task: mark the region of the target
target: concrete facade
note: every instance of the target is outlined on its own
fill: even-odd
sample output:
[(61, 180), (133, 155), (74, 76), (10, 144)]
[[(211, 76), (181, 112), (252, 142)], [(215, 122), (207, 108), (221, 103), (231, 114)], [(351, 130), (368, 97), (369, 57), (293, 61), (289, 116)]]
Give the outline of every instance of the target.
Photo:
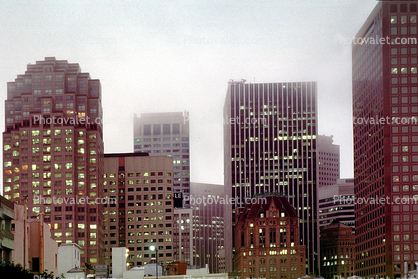
[(318, 189), (328, 185), (334, 185), (340, 177), (340, 146), (333, 144), (333, 136), (318, 135), (317, 139), (318, 149), (317, 147), (318, 157)]
[(67, 275), (67, 272), (74, 268), (79, 268), (81, 267), (80, 256), (81, 247), (74, 243), (61, 243), (58, 248), (58, 264), (57, 275), (65, 274), (64, 275), (65, 278), (71, 277), (71, 273)]
[[(134, 116), (134, 152), (143, 152), (148, 153), (152, 156), (157, 155), (170, 155), (173, 160), (174, 184), (174, 192), (183, 192), (185, 196), (190, 194), (190, 143), (189, 120), (189, 112), (183, 112), (151, 113), (141, 113), (139, 117)], [(186, 202), (185, 206), (189, 207)]]
[(15, 238), (12, 232), (12, 220), (15, 219), (15, 215), (14, 204), (2, 196), (0, 196), (0, 261), (12, 262), (12, 252), (15, 248)]
[(22, 205), (15, 205), (16, 218), (13, 222), (14, 232), (15, 236), (16, 248), (12, 255), (13, 262), (21, 264), (25, 268), (37, 273), (41, 273), (44, 271), (57, 273), (58, 269), (58, 243), (52, 238), (51, 229), (49, 225), (40, 219), (33, 218), (25, 219), (24, 206)]
[(143, 266), (156, 256), (155, 251), (151, 251), (149, 247), (158, 245), (158, 257), (164, 266), (174, 261), (174, 224), (173, 187), (173, 162), (170, 156), (150, 156), (146, 153), (117, 153), (115, 154), (105, 154), (104, 163), (104, 193), (108, 199), (115, 202), (105, 205), (104, 218), (104, 225), (105, 239), (104, 244), (105, 252), (105, 262), (112, 268), (111, 262), (112, 249), (116, 247), (127, 247), (129, 254), (128, 263), (130, 267)]

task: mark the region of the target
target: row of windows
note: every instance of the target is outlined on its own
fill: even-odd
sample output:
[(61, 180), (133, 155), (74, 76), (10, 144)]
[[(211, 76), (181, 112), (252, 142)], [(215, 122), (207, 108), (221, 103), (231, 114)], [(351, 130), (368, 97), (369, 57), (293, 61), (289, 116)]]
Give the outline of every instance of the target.
[(396, 15), (392, 15), (390, 18), (390, 23), (393, 24), (397, 24), (399, 18), (399, 23), (403, 24), (407, 24), (409, 19), (409, 23), (417, 23), (417, 15), (409, 15), (411, 16), (403, 15), (398, 16)]
[[(170, 138), (171, 137), (167, 138), (142, 138), (144, 139), (139, 138), (134, 140), (134, 143), (148, 142), (155, 141), (180, 141), (180, 137), (176, 137)], [(183, 137), (182, 136), (181, 141), (189, 141), (189, 137)]]
[(144, 125), (143, 128), (143, 135), (147, 136), (152, 134), (153, 135), (161, 135), (161, 134), (165, 135), (176, 134), (180, 134), (180, 124), (154, 124), (152, 125)]
[[(135, 188), (137, 189), (132, 188), (128, 188), (128, 192), (132, 192), (135, 190), (139, 192), (142, 190), (145, 191), (163, 191), (164, 189), (164, 187), (160, 186), (158, 187), (153, 187), (147, 188), (149, 187), (144, 187), (143, 189), (140, 187)], [(108, 191), (111, 193), (115, 193), (118, 191), (114, 188), (112, 188)], [(119, 189), (119, 193), (123, 193), (126, 191), (123, 189)], [(167, 191), (171, 191), (172, 189), (171, 187), (167, 187)], [(167, 183), (171, 184), (171, 180), (167, 180)], [(109, 190), (108, 189), (104, 189), (104, 192), (106, 192)], [(106, 185), (105, 183), (104, 185)]]
[[(164, 172), (140, 172), (136, 173), (129, 173), (128, 172), (127, 177), (135, 177), (133, 176), (139, 177), (144, 176), (142, 177), (155, 176), (164, 176)], [(106, 177), (112, 178), (116, 178), (117, 176), (115, 173), (111, 173), (109, 174), (104, 174), (104, 178), (108, 178)], [(125, 177), (125, 173), (121, 173), (118, 175), (118, 178), (123, 178)], [(172, 176), (172, 172), (166, 172), (166, 176), (170, 177)]]
[[(142, 202), (134, 203), (128, 203), (127, 206), (130, 207), (138, 207), (145, 206), (143, 207), (156, 206), (162, 206), (165, 204), (166, 206), (170, 206), (172, 205), (172, 201), (168, 201), (162, 202), (163, 201), (159, 201), (157, 202), (148, 202), (140, 203)], [(110, 207), (115, 207), (115, 204), (110, 204)], [(112, 197), (110, 197), (109, 200), (112, 200)], [(107, 207), (107, 204), (103, 205), (106, 207)], [(170, 225), (171, 227), (171, 224), (167, 224), (165, 225)]]
[[(159, 144), (155, 144), (151, 145), (152, 144), (144, 144), (143, 146), (144, 148), (159, 147), (171, 147), (171, 145), (172, 144), (162, 144), (164, 145)], [(181, 147), (189, 147), (189, 143), (183, 143), (182, 142)], [(172, 146), (175, 147), (180, 147), (180, 144), (178, 143), (174, 143)], [(140, 148), (142, 147), (141, 145), (137, 145), (139, 149)]]
[(406, 74), (410, 73), (413, 74), (417, 74), (418, 72), (418, 68), (416, 67), (409, 67), (411, 68), (405, 67), (398, 68), (396, 67), (392, 67), (391, 70), (391, 74)]
[(171, 152), (177, 153), (181, 151), (181, 153), (189, 153), (189, 149), (181, 149), (183, 150), (177, 149), (173, 149), (175, 150), (144, 150), (141, 152), (150, 153), (173, 153)]

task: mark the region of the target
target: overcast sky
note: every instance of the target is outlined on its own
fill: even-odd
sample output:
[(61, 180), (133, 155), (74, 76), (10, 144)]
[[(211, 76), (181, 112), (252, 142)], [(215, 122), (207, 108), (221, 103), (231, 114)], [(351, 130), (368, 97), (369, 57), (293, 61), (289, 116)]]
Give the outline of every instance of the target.
[(104, 114), (104, 130), (105, 152), (133, 152), (133, 114), (190, 110), (191, 146), (191, 181), (223, 184), (223, 108), (228, 79), (245, 79), (250, 82), (318, 81), (319, 134), (334, 135), (334, 143), (341, 145), (341, 177), (353, 177), (351, 82), (351, 40), (376, 5), (376, 0), (335, 0), (207, 1), (77, 0), (67, 1), (45, 0), (2, 0), (0, 4), (0, 71), (1, 121), (4, 129), (4, 101), (6, 97), (6, 84), (25, 72), (27, 65), (51, 56), (74, 63), (79, 63), (83, 72), (89, 72), (92, 78), (101, 79)]

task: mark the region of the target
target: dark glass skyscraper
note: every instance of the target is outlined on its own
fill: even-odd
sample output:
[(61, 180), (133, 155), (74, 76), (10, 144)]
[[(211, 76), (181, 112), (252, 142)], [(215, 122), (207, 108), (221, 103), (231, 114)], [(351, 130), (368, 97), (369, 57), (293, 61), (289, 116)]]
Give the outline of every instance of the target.
[(307, 246), (306, 261), (307, 272), (318, 274), (319, 270), (318, 200), (317, 193), (317, 156), (316, 151), (317, 139), (317, 109), (316, 82), (264, 83), (247, 83), (243, 80), (239, 82), (230, 81), (224, 107), (224, 148), (225, 158), (224, 167), (226, 196), (238, 199), (235, 205), (228, 204), (225, 209), (225, 258), (227, 270), (231, 269), (232, 251), (232, 226), (236, 208), (244, 206), (247, 198), (266, 193), (277, 192), (288, 197), (291, 205), (295, 208), (300, 220), (300, 233), (301, 245)]

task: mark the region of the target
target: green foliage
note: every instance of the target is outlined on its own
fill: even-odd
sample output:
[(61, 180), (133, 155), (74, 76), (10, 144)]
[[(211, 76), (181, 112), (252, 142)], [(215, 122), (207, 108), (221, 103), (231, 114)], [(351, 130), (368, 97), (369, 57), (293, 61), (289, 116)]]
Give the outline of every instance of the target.
[(33, 279), (37, 278), (48, 279), (65, 279), (63, 275), (56, 277), (55, 276), (53, 272), (48, 273), (47, 270), (44, 271), (35, 277), (35, 275), (28, 270), (23, 268), (24, 267), (20, 264), (16, 264), (8, 262), (1, 262), (0, 265), (0, 270), (1, 278), (14, 279)]

